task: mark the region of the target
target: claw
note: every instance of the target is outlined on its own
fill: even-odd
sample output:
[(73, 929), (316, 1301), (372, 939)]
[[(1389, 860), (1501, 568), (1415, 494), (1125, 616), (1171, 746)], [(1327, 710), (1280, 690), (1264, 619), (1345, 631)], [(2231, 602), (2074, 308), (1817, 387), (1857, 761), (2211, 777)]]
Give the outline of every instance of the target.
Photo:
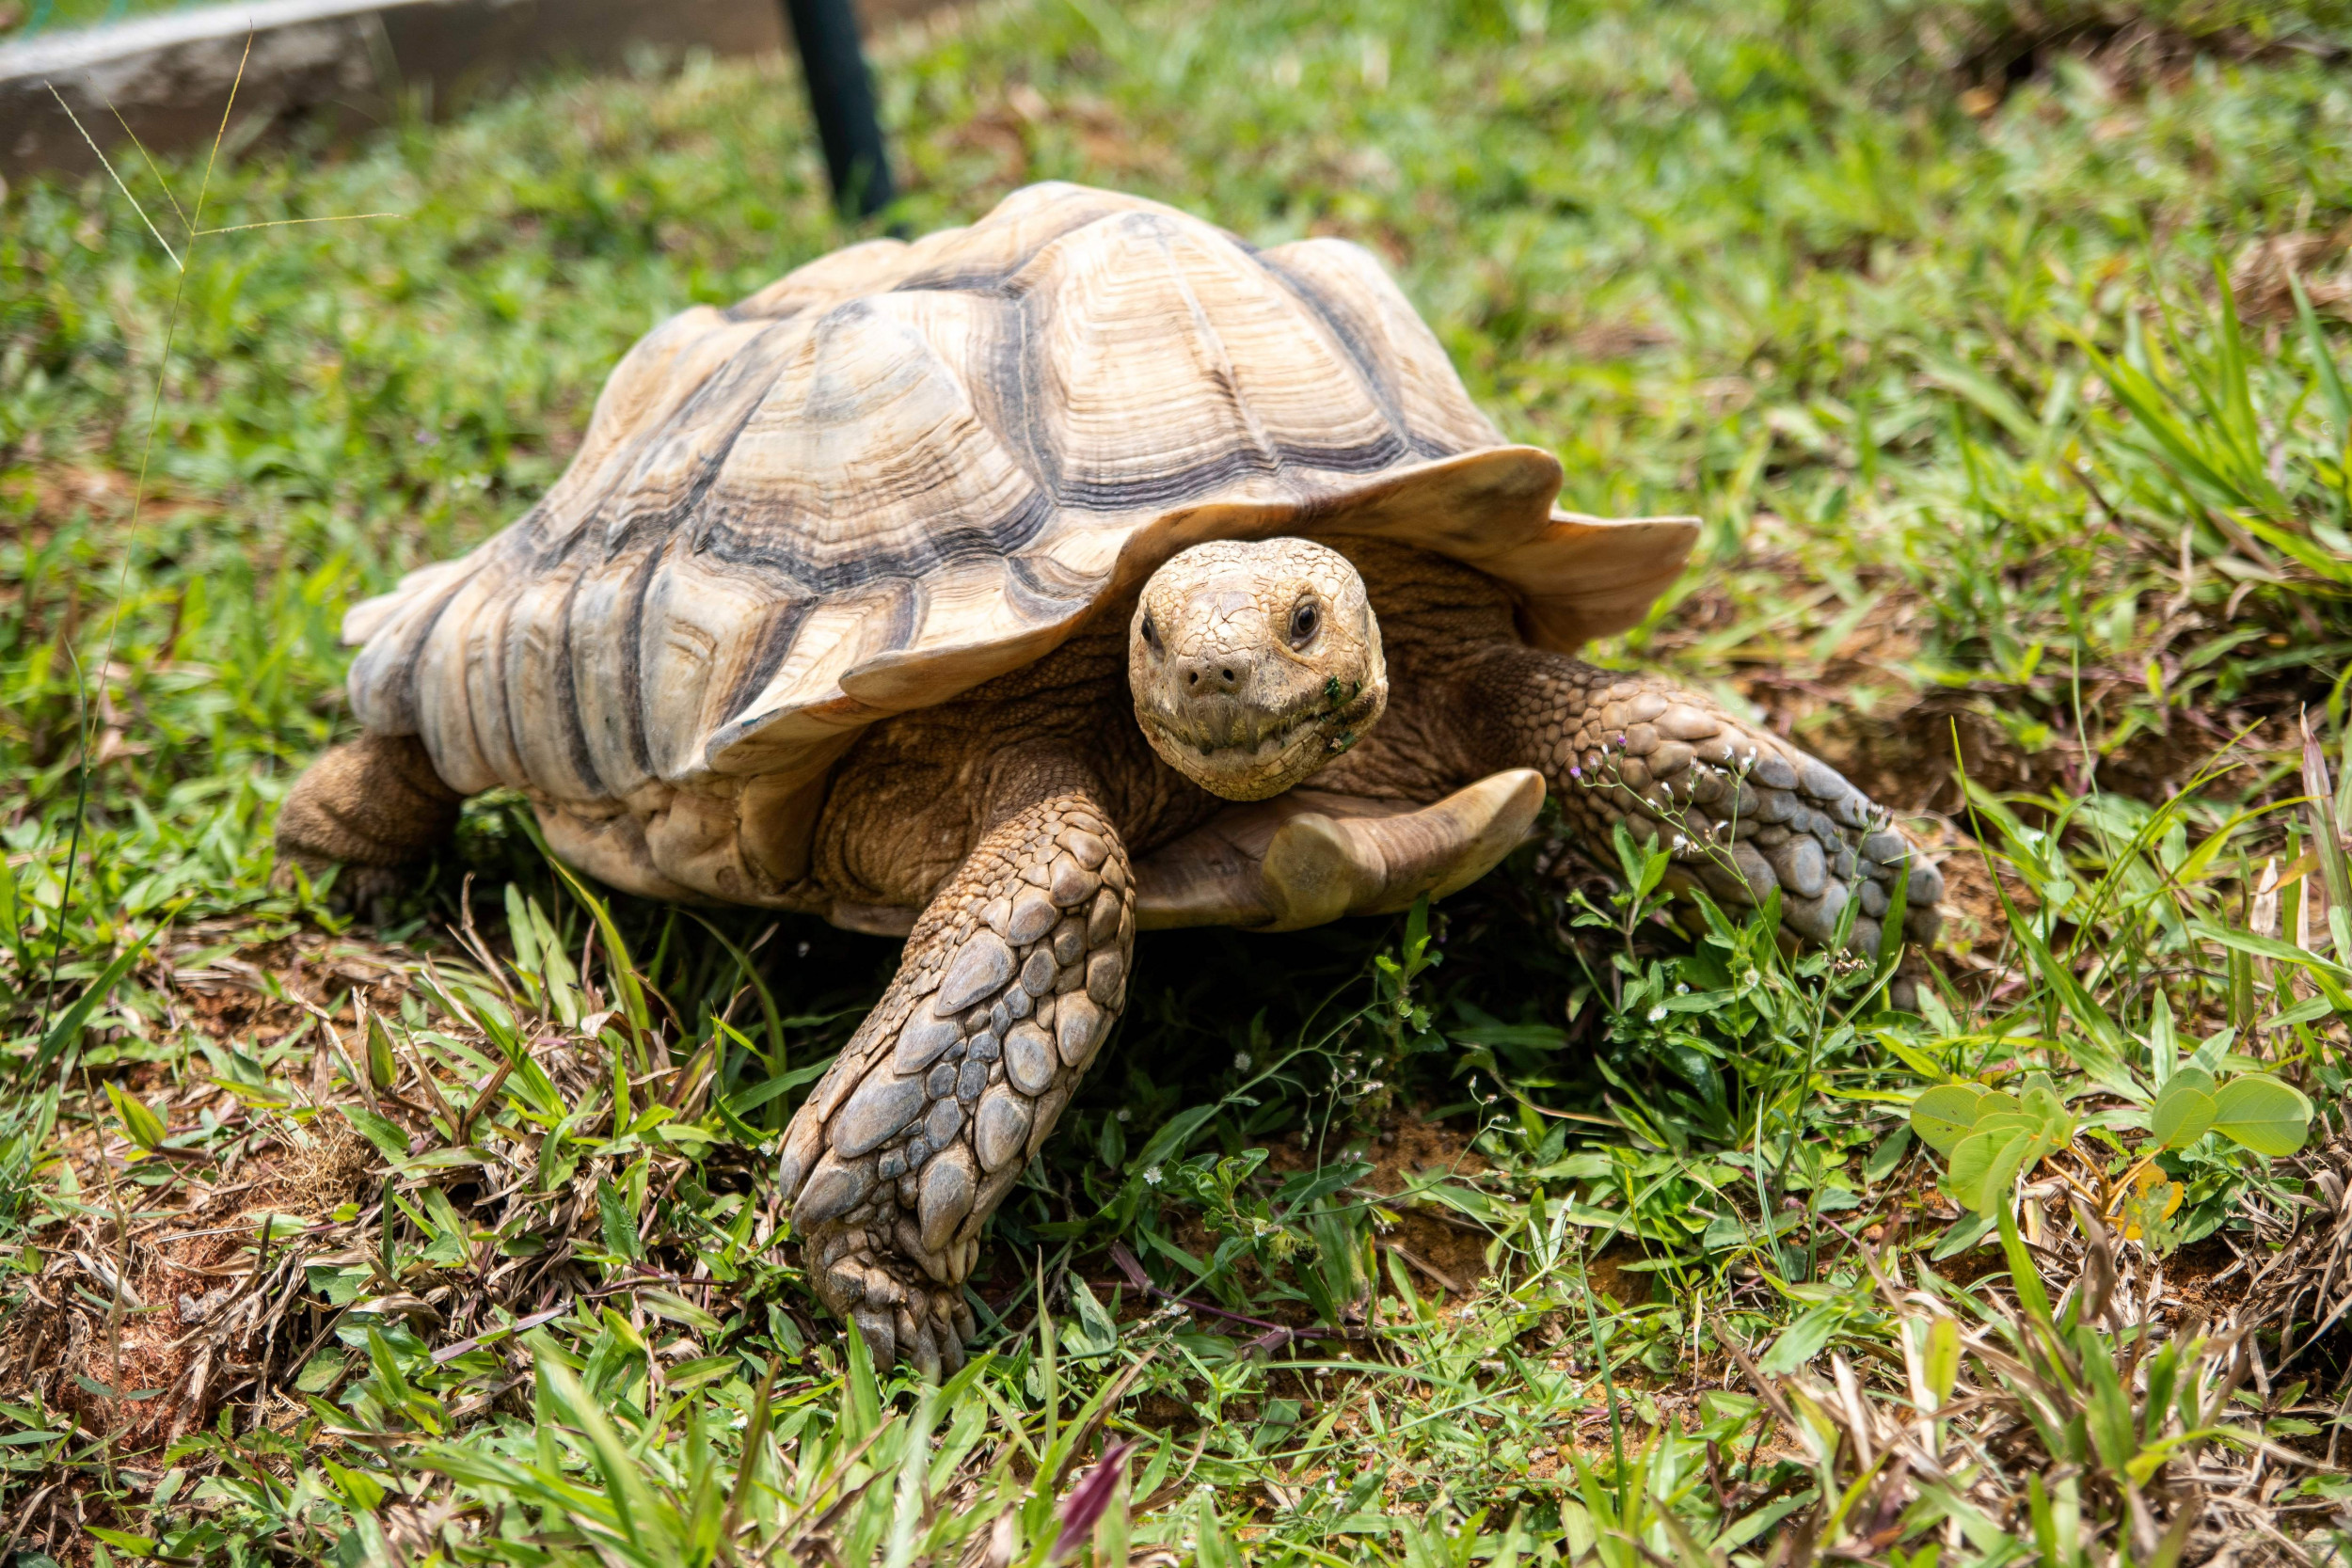
[(877, 1368), (886, 1368), (897, 1358), (898, 1345), (895, 1328), (889, 1317), (880, 1312), (869, 1310), (861, 1310), (851, 1314), (851, 1320), (866, 1340), (868, 1351)]

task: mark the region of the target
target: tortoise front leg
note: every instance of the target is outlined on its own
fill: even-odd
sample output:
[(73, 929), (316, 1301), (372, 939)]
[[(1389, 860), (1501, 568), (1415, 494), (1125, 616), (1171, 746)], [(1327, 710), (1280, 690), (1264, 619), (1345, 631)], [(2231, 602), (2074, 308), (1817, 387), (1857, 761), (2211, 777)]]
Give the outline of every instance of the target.
[(1645, 840), (1655, 831), (1674, 843), (1676, 865), (1724, 904), (1753, 908), (1778, 887), (1786, 929), (1815, 942), (1830, 942), (1849, 898), (1860, 899), (1850, 941), (1857, 949), (1874, 950), (1898, 879), (1907, 879), (1904, 933), (1922, 942), (1934, 939), (1942, 877), (1883, 811), (1828, 765), (1768, 733), (1746, 727), (1704, 695), (1660, 677), (1602, 671), (1567, 657), (1515, 644), (1483, 650), (1466, 663), (1464, 713), (1488, 766), (1532, 766), (1544, 772), (1570, 824), (1597, 843), (1606, 841), (1615, 822), (1628, 821)]
[(987, 1220), (1047, 1135), (1112, 1025), (1123, 1000), (1135, 927), (1126, 852), (1082, 769), (1069, 763), (1029, 763), (999, 787), (996, 820), (918, 919), (893, 983), (789, 1125), (780, 1176), (815, 1291), (834, 1311), (857, 1323), (880, 1359), (900, 1354), (930, 1374), (960, 1367), (975, 1322), (961, 1295)]

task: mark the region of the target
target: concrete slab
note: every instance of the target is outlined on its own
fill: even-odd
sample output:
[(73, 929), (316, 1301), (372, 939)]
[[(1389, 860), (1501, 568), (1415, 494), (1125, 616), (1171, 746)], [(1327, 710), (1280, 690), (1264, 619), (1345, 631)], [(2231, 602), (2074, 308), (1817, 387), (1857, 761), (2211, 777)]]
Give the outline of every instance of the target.
[[(781, 0), (257, 0), (152, 16), (108, 26), (0, 43), (0, 177), (43, 171), (87, 172), (98, 164), (74, 119), (103, 148), (125, 142), (124, 124), (152, 151), (200, 146), (215, 136), (250, 40), (229, 135), (235, 146), (290, 116), (330, 114), (356, 134), (391, 119), (404, 90), (424, 88), (433, 113), (445, 113), (531, 71), (559, 65), (610, 70), (645, 47), (680, 55), (697, 47), (722, 55), (773, 52), (787, 45)], [(945, 0), (881, 0), (861, 9), (866, 24), (902, 20), (937, 8)]]

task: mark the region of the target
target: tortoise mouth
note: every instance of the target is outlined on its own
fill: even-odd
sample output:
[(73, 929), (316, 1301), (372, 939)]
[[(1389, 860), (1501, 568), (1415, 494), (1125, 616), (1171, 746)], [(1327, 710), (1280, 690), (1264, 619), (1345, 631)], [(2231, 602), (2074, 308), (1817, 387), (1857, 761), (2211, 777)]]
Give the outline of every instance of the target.
[(1144, 710), (1137, 713), (1149, 741), (1163, 759), (1204, 787), (1224, 798), (1240, 800), (1263, 799), (1283, 791), (1352, 747), (1384, 707), (1385, 689), (1380, 683), (1330, 681), (1317, 701), (1272, 710), (1229, 697), (1186, 703), (1179, 712)]

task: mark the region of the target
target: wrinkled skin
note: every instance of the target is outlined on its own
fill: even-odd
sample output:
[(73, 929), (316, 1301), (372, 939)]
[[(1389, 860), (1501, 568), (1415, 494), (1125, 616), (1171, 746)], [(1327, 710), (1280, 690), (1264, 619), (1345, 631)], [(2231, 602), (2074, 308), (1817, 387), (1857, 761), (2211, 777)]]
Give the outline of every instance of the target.
[[(835, 768), (814, 845), (807, 906), (920, 909), (896, 979), (788, 1127), (780, 1174), (817, 1292), (875, 1346), (933, 1370), (960, 1366), (974, 1323), (962, 1296), (987, 1219), (1046, 1136), (1107, 1037), (1123, 1001), (1139, 907), (1152, 895), (1153, 854), (1242, 800), (1279, 803), (1288, 790), (1422, 810), (1353, 835), (1317, 816), (1249, 863), (1253, 839), (1236, 838), (1240, 890), (1212, 914), (1234, 924), (1271, 926), (1283, 909), (1334, 913), (1398, 907), (1458, 863), (1482, 871), (1502, 850), (1460, 802), (1511, 795), (1486, 786), (1514, 768), (1539, 773), (1573, 828), (1600, 845), (1619, 821), (1675, 845), (1674, 880), (1745, 908), (1777, 889), (1790, 937), (1829, 942), (1852, 902), (1851, 944), (1872, 950), (1900, 886), (1908, 936), (1931, 938), (1941, 880), (1876, 808), (1827, 766), (1664, 679), (1605, 671), (1522, 643), (1502, 591), (1475, 570), (1399, 546), (1279, 540), (1212, 542), (1179, 554), (1050, 656), (955, 700), (875, 724)], [(446, 832), (455, 798), (434, 782), (414, 739), (373, 736), (330, 753), (297, 784), (281, 818), (280, 846), (305, 862), (393, 867)]]

